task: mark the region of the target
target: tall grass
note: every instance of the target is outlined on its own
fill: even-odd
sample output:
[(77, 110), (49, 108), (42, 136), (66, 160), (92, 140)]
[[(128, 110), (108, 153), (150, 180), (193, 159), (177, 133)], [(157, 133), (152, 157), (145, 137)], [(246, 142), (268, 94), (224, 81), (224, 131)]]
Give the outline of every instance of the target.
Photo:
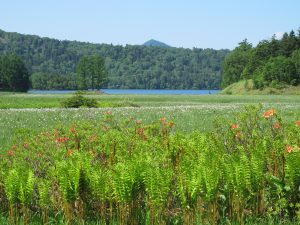
[(176, 124), (169, 118), (162, 117), (155, 123), (146, 123), (130, 118), (121, 122), (116, 120), (113, 112), (106, 112), (101, 121), (75, 123), (68, 127), (63, 126), (34, 135), (20, 134), (18, 140), (0, 159), (0, 206), (2, 214), (13, 224), (23, 223), (28, 224), (37, 217), (44, 223), (48, 223), (53, 218), (64, 218), (64, 222), (69, 224), (84, 223), (92, 218), (103, 224), (186, 224), (251, 223), (253, 218), (274, 221), (299, 221), (300, 149), (300, 122), (285, 123), (275, 110), (266, 111), (259, 107), (247, 107), (244, 113), (234, 118), (219, 121), (211, 133), (198, 132), (186, 133), (175, 132)]

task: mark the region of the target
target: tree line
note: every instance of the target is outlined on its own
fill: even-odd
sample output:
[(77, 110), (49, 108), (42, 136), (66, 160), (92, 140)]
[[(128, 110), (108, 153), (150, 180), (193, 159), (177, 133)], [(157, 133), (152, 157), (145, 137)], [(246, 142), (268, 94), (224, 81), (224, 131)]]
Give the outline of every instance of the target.
[(7, 54), (9, 55), (0, 56), (0, 91), (27, 91), (29, 87), (30, 83), (29, 82), (29, 74), (25, 65), (21, 58), (19, 57), (15, 54)]
[[(119, 45), (115, 46), (107, 44), (96, 44), (73, 41), (63, 41), (31, 35), (25, 35), (7, 32), (0, 30), (0, 56), (9, 53), (14, 53), (22, 58), (31, 76), (30, 77), (32, 88), (37, 89), (77, 89), (78, 85), (77, 66), (81, 58), (88, 56), (99, 56), (103, 58), (105, 67), (107, 71), (107, 79), (101, 81), (102, 88), (127, 88), (150, 89), (219, 89), (221, 82), (221, 71), (222, 63), (229, 50), (200, 49), (166, 48), (132, 45), (121, 46)], [(94, 83), (89, 85), (93, 86), (100, 83), (97, 81), (87, 81)], [(80, 80), (81, 85), (86, 85)]]
[(300, 85), (300, 30), (299, 28), (297, 36), (293, 30), (289, 33), (285, 33), (281, 39), (277, 39), (274, 34), (271, 40), (266, 40), (260, 41), (258, 45), (254, 47), (246, 40), (242, 41), (225, 59), (223, 67), (223, 71), (222, 88), (241, 80), (253, 79), (255, 88), (260, 89), (268, 86), (276, 88), (280, 88), (286, 85)]
[[(48, 82), (52, 82), (56, 77), (57, 84), (60, 84), (60, 86), (55, 86), (59, 89), (63, 89), (68, 85), (72, 87), (72, 89), (86, 90), (89, 89), (95, 89), (101, 85), (106, 78), (107, 74), (104, 64), (104, 60), (99, 56), (86, 56), (81, 58), (78, 63), (76, 76), (72, 77), (70, 80), (66, 79), (64, 80), (57, 76), (54, 77), (47, 74), (37, 73), (38, 76), (32, 77), (39, 80), (30, 80), (29, 74), (27, 69), (23, 61), (20, 57), (15, 54), (7, 54), (3, 56), (0, 56), (0, 91), (16, 91), (23, 92), (27, 91), (30, 87), (30, 82), (37, 82), (45, 86), (41, 89), (47, 89)], [(68, 78), (66, 75), (64, 78)], [(62, 84), (61, 81), (65, 81)]]

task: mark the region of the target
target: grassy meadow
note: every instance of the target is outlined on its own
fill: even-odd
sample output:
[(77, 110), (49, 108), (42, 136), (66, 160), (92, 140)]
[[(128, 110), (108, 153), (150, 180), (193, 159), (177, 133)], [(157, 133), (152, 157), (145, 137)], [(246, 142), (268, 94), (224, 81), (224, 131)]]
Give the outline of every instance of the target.
[[(161, 106), (192, 105), (207, 104), (205, 103), (215, 104), (231, 103), (256, 104), (260, 103), (271, 104), (283, 103), (292, 104), (300, 104), (300, 98), (296, 95), (114, 95), (88, 94), (87, 96), (98, 100), (101, 108), (101, 106), (109, 106), (109, 104), (120, 104), (133, 103), (139, 106)], [(71, 96), (71, 94), (42, 94), (2, 93), (0, 91), (0, 109), (15, 108), (56, 108), (61, 107), (61, 102), (65, 99)]]
[(94, 108), (66, 109), (61, 107), (61, 103), (64, 99), (69, 98), (72, 94), (40, 94), (0, 93), (0, 151), (9, 148), (16, 138), (16, 134), (23, 132), (35, 133), (55, 127), (62, 124), (70, 125), (75, 122), (87, 120), (92, 121), (100, 121), (106, 111), (111, 111), (119, 121), (130, 118), (139, 119), (147, 123), (158, 121), (160, 118), (165, 117), (174, 121), (177, 131), (187, 133), (195, 130), (202, 131), (211, 131), (214, 127), (214, 121), (218, 118), (234, 118), (234, 115), (244, 109), (245, 106), (251, 104), (261, 104), (266, 108), (275, 108), (283, 113), (283, 119), (287, 121), (291, 121), (299, 119), (300, 109), (300, 97), (293, 95), (239, 95), (164, 95), (104, 95), (90, 94), (86, 96), (97, 99), (100, 108)]
[(169, 224), (298, 224), (300, 217), (300, 198), (298, 192), (300, 181), (300, 138), (300, 100), (299, 96), (277, 95), (272, 96), (262, 95), (253, 96), (245, 95), (190, 95), (101, 95), (91, 94), (85, 96), (97, 99), (99, 108), (89, 108), (67, 109), (61, 107), (61, 102), (72, 95), (45, 95), (0, 93), (0, 186), (0, 224), (7, 224)]

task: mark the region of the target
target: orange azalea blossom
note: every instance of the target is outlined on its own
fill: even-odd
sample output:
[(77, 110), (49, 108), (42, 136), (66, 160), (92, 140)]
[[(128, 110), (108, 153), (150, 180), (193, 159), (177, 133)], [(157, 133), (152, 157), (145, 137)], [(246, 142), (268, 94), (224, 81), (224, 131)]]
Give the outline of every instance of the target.
[(274, 125), (275, 130), (276, 129), (279, 129), (280, 127), (280, 125), (277, 121)]
[(297, 127), (298, 125), (300, 128), (300, 121), (296, 121), (295, 123)]
[(275, 115), (275, 110), (273, 109), (269, 109), (271, 110), (266, 111), (263, 115), (264, 118), (268, 118)]
[(293, 151), (293, 147), (291, 146), (287, 146), (286, 148), (288, 153), (291, 153)]
[(238, 129), (239, 127), (239, 125), (237, 124), (232, 124), (231, 127), (232, 130)]

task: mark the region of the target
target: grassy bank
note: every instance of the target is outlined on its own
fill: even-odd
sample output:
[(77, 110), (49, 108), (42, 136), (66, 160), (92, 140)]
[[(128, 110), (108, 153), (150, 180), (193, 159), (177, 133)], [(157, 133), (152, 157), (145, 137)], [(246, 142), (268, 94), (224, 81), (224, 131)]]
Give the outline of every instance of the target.
[(254, 84), (252, 80), (242, 80), (240, 81), (232, 84), (225, 88), (221, 93), (221, 94), (240, 95), (300, 95), (300, 88), (299, 84), (298, 86), (285, 85), (279, 88), (266, 87), (260, 90), (261, 89), (256, 89), (254, 88)]

